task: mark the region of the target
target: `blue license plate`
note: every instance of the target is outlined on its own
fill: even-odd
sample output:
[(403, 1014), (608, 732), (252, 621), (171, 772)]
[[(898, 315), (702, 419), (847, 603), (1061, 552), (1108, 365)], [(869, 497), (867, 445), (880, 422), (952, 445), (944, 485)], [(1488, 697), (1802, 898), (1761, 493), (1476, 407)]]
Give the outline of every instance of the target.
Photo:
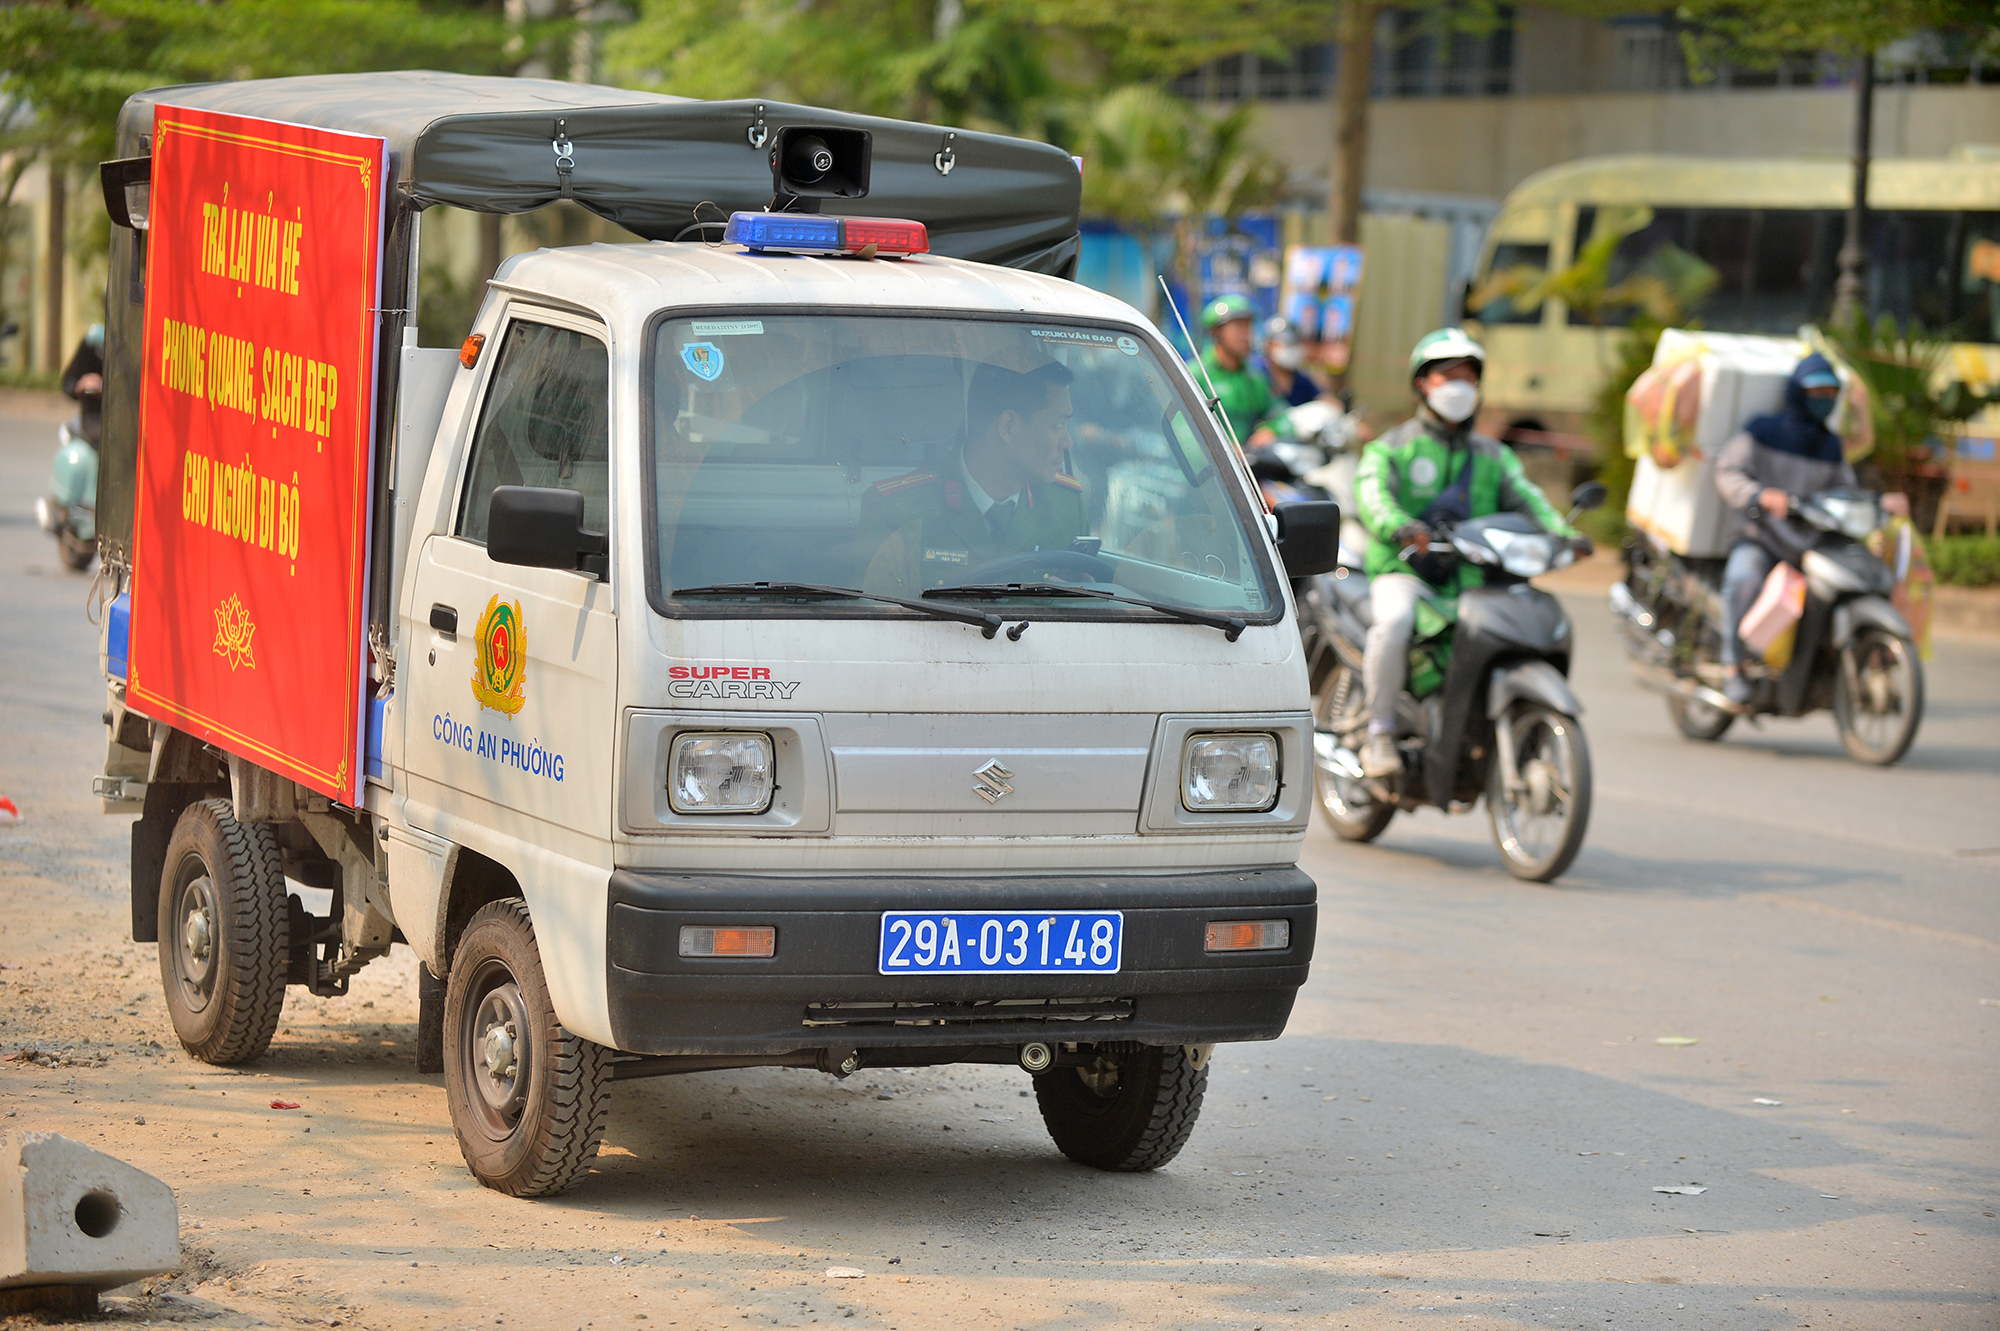
[(878, 970), (883, 974), (969, 974), (992, 973), (1051, 974), (1110, 974), (1119, 972), (1122, 959), (1122, 913), (1115, 911), (986, 912), (982, 911), (885, 912), (882, 918)]

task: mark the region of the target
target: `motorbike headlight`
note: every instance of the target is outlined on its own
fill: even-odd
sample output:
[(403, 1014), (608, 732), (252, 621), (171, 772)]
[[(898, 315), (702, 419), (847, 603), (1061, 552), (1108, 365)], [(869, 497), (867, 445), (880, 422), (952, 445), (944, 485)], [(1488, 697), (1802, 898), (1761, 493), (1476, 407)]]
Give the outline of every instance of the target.
[(771, 739), (762, 733), (684, 733), (675, 737), (668, 779), (669, 804), (675, 813), (761, 813), (770, 807), (776, 783)]
[(1517, 577), (1532, 577), (1548, 571), (1553, 562), (1554, 540), (1545, 534), (1489, 530), (1484, 533), (1485, 539), (1498, 555), (1498, 562), (1505, 571)]
[(1185, 746), (1182, 791), (1183, 805), (1191, 812), (1262, 812), (1276, 805), (1279, 782), (1279, 752), (1276, 737), (1268, 733), (1202, 734), (1190, 736)]
[(1826, 506), (1838, 529), (1842, 534), (1856, 540), (1864, 539), (1881, 525), (1879, 506), (1874, 500), (1840, 499), (1826, 501)]

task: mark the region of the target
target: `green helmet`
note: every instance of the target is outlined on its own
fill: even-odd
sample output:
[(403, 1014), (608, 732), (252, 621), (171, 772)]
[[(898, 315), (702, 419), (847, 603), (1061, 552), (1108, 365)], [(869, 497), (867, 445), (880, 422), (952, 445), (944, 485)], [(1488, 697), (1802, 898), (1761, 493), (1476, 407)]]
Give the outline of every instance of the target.
[(1417, 378), (1426, 365), (1434, 362), (1470, 359), (1477, 361), (1483, 370), (1485, 355), (1484, 348), (1459, 327), (1446, 327), (1428, 333), (1417, 342), (1411, 354), (1409, 363), (1411, 379)]
[(1204, 330), (1212, 330), (1226, 323), (1241, 319), (1255, 319), (1255, 309), (1244, 295), (1232, 293), (1217, 298), (1204, 307), (1201, 319)]

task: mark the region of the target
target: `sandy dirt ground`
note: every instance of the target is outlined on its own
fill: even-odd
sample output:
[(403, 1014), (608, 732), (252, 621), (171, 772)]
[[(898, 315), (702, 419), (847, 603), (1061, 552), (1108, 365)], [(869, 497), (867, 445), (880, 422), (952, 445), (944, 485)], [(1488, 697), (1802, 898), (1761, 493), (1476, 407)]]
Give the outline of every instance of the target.
[[(94, 632), (81, 613), (88, 579), (58, 569), (52, 543), (25, 517), (54, 443), (47, 402), (0, 402), (0, 783), (25, 816), (0, 830), (0, 1131), (53, 1128), (171, 1182), (181, 1206), (182, 1270), (108, 1295), (95, 1326), (340, 1327), (419, 1331), (810, 1326), (1002, 1328), (1221, 1327), (1244, 1331), (1406, 1327), (1996, 1328), (2000, 1311), (2000, 649), (1940, 648), (1930, 725), (1904, 768), (1870, 773), (1841, 760), (1824, 717), (1693, 747), (1667, 734), (1657, 701), (1631, 687), (1597, 608), (1574, 602), (1599, 789), (1590, 843), (1557, 888), (1515, 884), (1496, 869), (1483, 817), (1399, 819), (1376, 847), (1345, 847), (1315, 827), (1303, 863), (1321, 884), (1321, 949), (1285, 1040), (1218, 1051), (1204, 1117), (1184, 1155), (1156, 1175), (1108, 1176), (1069, 1164), (1052, 1149), (1018, 1070), (980, 1067), (856, 1075), (761, 1069), (619, 1084), (596, 1172), (562, 1199), (518, 1202), (478, 1188), (459, 1161), (439, 1079), (414, 1073), (415, 961), (400, 947), (335, 1001), (291, 991), (270, 1056), (242, 1071), (199, 1065), (173, 1043), (152, 946), (129, 942), (125, 819), (100, 815), (87, 790), (103, 749)], [(1700, 1197), (1652, 1190), (1703, 1183)]]

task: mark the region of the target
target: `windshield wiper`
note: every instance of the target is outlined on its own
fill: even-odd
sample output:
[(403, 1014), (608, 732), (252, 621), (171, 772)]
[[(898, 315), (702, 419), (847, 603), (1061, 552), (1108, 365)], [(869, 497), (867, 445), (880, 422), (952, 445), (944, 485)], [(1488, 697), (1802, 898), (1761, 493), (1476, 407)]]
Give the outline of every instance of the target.
[(1221, 613), (1124, 596), (1096, 589), (1064, 584), (976, 584), (929, 589), (922, 593), (924, 598), (966, 597), (973, 598), (1008, 597), (1068, 597), (1098, 599), (1150, 609), (1183, 622), (1208, 626), (1223, 630), (1228, 641), (1235, 642), (1248, 625), (1244, 619)]
[(993, 639), (1004, 622), (997, 614), (925, 601), (870, 593), (857, 589), (809, 583), (780, 581), (776, 582), (737, 582), (676, 589), (669, 594), (673, 597), (770, 594), (788, 596), (803, 596), (824, 599), (849, 599), (877, 601), (914, 610), (939, 618), (976, 625), (981, 628), (983, 638)]

